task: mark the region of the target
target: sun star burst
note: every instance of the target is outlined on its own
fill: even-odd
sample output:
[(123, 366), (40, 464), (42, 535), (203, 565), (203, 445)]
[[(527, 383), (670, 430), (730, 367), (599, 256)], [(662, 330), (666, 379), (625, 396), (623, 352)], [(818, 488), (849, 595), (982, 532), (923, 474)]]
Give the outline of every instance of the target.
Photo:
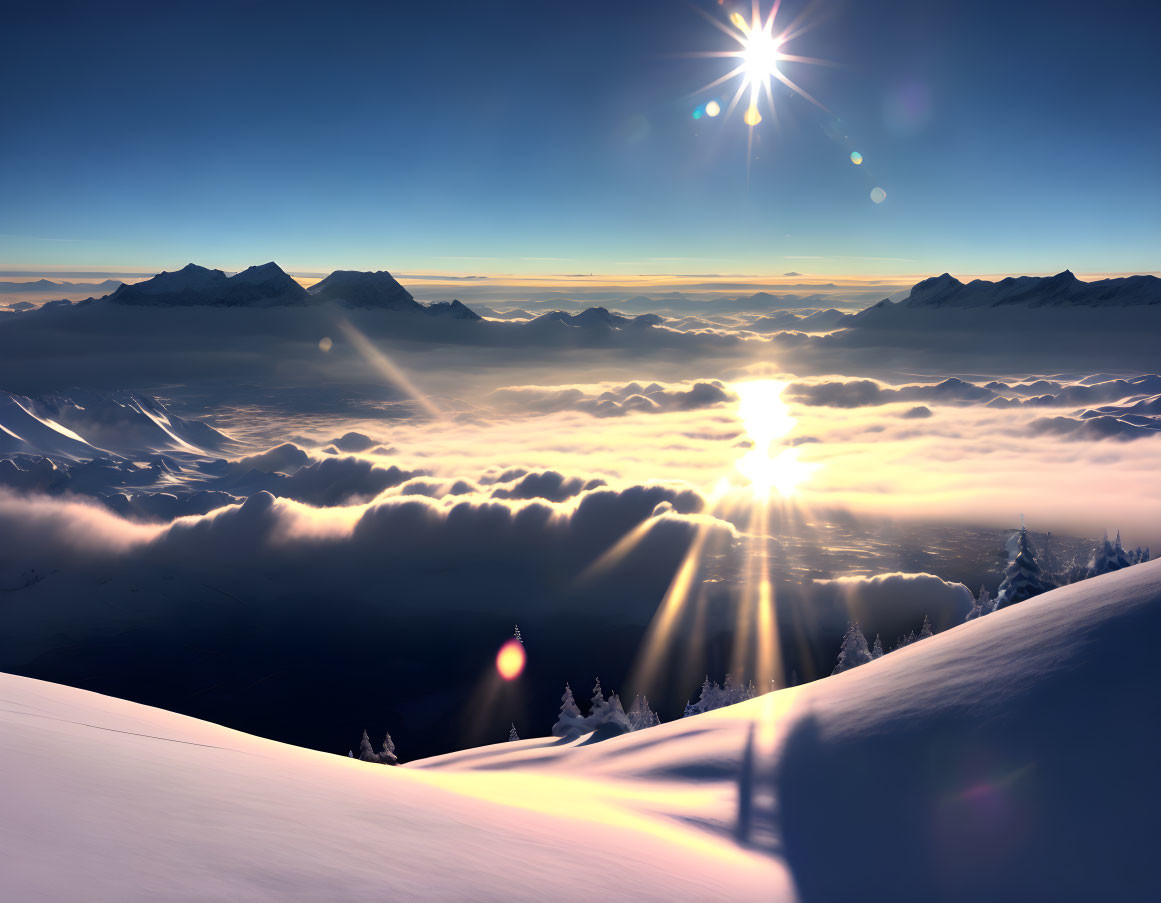
[(713, 24), (737, 42), (738, 49), (697, 54), (701, 56), (724, 58), (737, 61), (732, 69), (699, 90), (697, 95), (737, 80), (737, 89), (726, 111), (727, 117), (745, 99), (743, 118), (751, 133), (764, 119), (759, 105), (765, 95), (768, 112), (774, 113), (774, 100), (772, 82), (776, 80), (822, 109), (823, 105), (785, 74), (779, 65), (784, 62), (821, 64), (825, 61), (786, 52), (787, 45), (803, 32), (801, 15), (785, 28), (775, 30), (776, 19), (780, 6), (780, 0), (774, 3), (768, 15), (763, 17), (759, 4), (754, 0), (750, 21), (737, 11), (730, 15), (728, 25), (710, 17)]

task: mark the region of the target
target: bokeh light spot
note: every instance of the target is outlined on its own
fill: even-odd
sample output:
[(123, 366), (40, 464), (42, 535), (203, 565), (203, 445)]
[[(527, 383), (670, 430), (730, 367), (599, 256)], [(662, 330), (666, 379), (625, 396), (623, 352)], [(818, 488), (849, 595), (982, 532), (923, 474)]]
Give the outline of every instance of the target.
[(876, 204), (881, 204), (887, 197), (885, 190), (877, 186), (870, 192), (870, 199)]
[(318, 345), (319, 349), (323, 352), (329, 352), (333, 346), (333, 342), (330, 337), (324, 336), (319, 340)]
[(710, 100), (705, 107), (705, 114), (712, 118), (718, 116), (721, 110), (719, 103), (715, 100)]
[(525, 666), (526, 657), (523, 645), (514, 638), (507, 641), (500, 649), (496, 658), (496, 669), (501, 678), (507, 681), (511, 681), (520, 676)]
[(696, 120), (700, 119), (703, 114), (703, 110), (699, 107), (694, 110), (692, 114), (692, 118)]
[(863, 161), (863, 157), (861, 153), (857, 151), (853, 151), (850, 156), (851, 162), (855, 165), (860, 165)]
[(751, 105), (746, 111), (744, 118), (744, 120), (747, 125), (752, 127), (757, 125), (762, 121), (762, 117), (756, 105)]

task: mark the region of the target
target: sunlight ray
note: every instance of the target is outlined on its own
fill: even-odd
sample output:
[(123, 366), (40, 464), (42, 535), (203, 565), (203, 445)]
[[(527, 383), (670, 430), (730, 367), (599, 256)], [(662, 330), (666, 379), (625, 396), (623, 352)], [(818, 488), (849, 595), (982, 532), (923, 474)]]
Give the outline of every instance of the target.
[(339, 318), (337, 322), (338, 327), (360, 354), (387, 380), (405, 393), (416, 402), (432, 417), (440, 420), (444, 419), (444, 414), (410, 379), (402, 369), (368, 339), (346, 318)]

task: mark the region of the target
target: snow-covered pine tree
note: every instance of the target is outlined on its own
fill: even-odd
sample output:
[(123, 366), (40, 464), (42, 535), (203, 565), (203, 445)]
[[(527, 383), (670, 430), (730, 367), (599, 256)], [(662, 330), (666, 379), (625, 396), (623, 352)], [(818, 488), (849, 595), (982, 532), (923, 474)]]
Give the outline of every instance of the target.
[(977, 597), (974, 601), (971, 609), (965, 618), (965, 621), (969, 621), (990, 613), (995, 609), (995, 600), (991, 597), (989, 592), (985, 586), (981, 585), (979, 593)]
[(373, 748), (366, 729), (364, 730), (360, 744), (360, 750), (358, 758), (363, 761), (391, 765), (399, 765), (398, 760), (395, 754), (395, 745), (389, 733), (387, 733), (380, 752), (376, 753)]
[(757, 694), (752, 681), (744, 686), (740, 679), (728, 673), (720, 695), (718, 707), (734, 704), (752, 698)]
[(876, 634), (871, 653), (872, 660), (883, 657), (884, 651), (880, 634)]
[(899, 638), (893, 651), (903, 648), (916, 642), (918, 638), (914, 631), (910, 631), (909, 633)]
[(1019, 533), (1015, 535), (1016, 543), (1016, 554), (1009, 562), (997, 594), (997, 608), (1003, 608), (1023, 601), (1053, 588), (1050, 582), (1045, 579), (1038, 564), (1025, 527), (1021, 527)]
[(696, 705), (699, 712), (709, 711), (720, 707), (720, 699), (722, 692), (721, 688), (716, 681), (710, 681), (707, 676), (703, 682), (698, 701)]
[(1127, 567), (1135, 563), (1129, 554), (1124, 548), (1122, 544), (1121, 534), (1119, 529), (1116, 536), (1114, 549), (1120, 568)]
[(590, 700), (591, 703), (589, 717), (592, 718), (598, 715), (605, 707), (608, 703), (603, 693), (600, 681), (598, 676), (595, 682), (593, 690), (593, 694)]
[(360, 750), (359, 759), (363, 761), (374, 762), (378, 762), (378, 756), (374, 751), (368, 733), (364, 729), (360, 745)]
[(509, 736), (508, 737), (509, 742), (517, 741), (520, 739), (518, 735), (517, 731), (513, 723), (511, 723)]
[(632, 728), (636, 731), (648, 728), (659, 722), (655, 713), (651, 710), (647, 698), (637, 694), (627, 714)]
[(1104, 538), (1097, 546), (1087, 568), (1086, 577), (1093, 577), (1118, 570), (1124, 566), (1122, 559), (1123, 551), (1119, 554), (1117, 548), (1109, 539), (1106, 531)]
[(585, 732), (585, 726), (584, 719), (575, 701), (570, 685), (566, 682), (566, 688), (561, 698), (562, 702), (558, 719), (551, 731), (553, 736), (564, 738), (574, 738)]
[(647, 696), (642, 696), (636, 725), (634, 723), (634, 730), (646, 729), (661, 724), (658, 714), (651, 707), (649, 702)]
[(920, 640), (932, 637), (933, 635), (933, 630), (928, 616), (925, 614), (918, 638)]
[(706, 676), (701, 687), (699, 696), (696, 702), (687, 704), (683, 717), (701, 713), (737, 703), (755, 697), (758, 691), (751, 680), (745, 684), (731, 674), (727, 674), (724, 686), (720, 686)]
[(514, 638), (523, 646), (523, 641), (521, 632), (519, 626), (515, 624), (514, 634)]
[(617, 694), (613, 692), (603, 706), (591, 713), (587, 720), (589, 730), (597, 731), (602, 735), (609, 736), (631, 732), (632, 728), (629, 719)]
[(871, 661), (872, 657), (865, 637), (862, 633), (856, 621), (849, 624), (847, 632), (844, 636), (837, 663), (831, 674), (837, 674)]

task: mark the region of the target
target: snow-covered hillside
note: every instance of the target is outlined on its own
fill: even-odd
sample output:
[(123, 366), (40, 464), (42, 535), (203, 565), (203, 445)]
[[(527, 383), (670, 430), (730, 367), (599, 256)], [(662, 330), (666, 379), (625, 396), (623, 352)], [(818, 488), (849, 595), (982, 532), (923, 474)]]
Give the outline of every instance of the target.
[(1076, 583), (958, 627), (833, 678), (600, 743), (529, 740), (470, 750), (395, 769), (288, 747), (154, 709), (23, 678), (0, 676), (0, 767), (7, 780), (0, 820), (0, 885), (13, 900), (176, 900), (884, 900), (1144, 900), (1161, 898), (1161, 877), (1151, 863), (1161, 822), (1161, 689), (1150, 663), (1161, 627), (1161, 561)]
[(65, 394), (52, 394), (41, 397), (27, 397), (0, 390), (0, 454), (14, 453), (86, 460), (109, 455), (133, 457), (174, 452), (202, 454), (227, 448), (232, 444), (229, 437), (201, 421), (183, 419), (170, 412), (157, 398), (130, 392), (101, 393), (74, 389)]

